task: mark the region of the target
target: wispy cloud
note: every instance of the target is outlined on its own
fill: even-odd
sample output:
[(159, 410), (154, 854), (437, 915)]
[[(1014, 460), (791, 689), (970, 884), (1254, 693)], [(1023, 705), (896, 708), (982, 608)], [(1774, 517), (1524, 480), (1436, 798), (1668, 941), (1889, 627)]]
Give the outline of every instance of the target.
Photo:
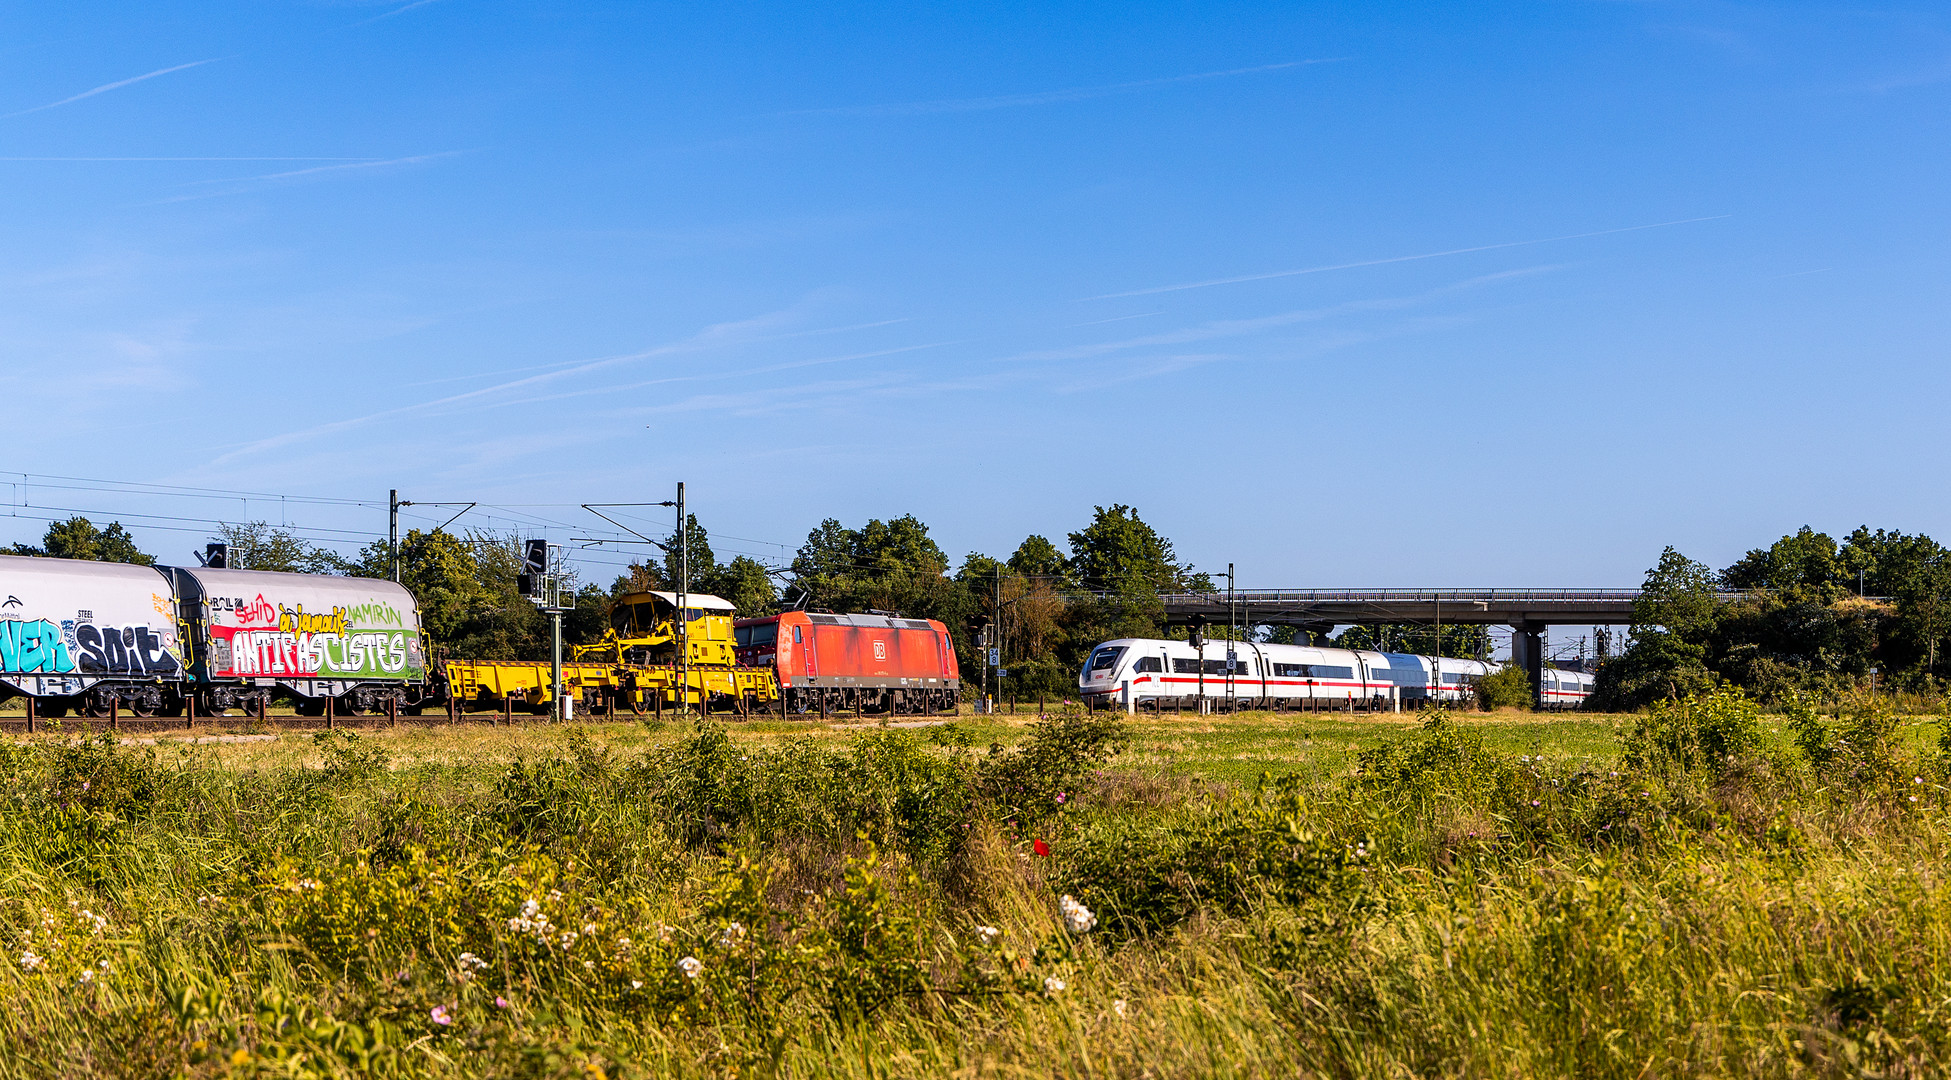
[(1543, 238), (1498, 243), (1438, 251), (1215, 279), (1117, 292), (1079, 298), (1084, 301), (1143, 296), (1337, 271), (1434, 259), (1465, 254), (1524, 247), (1655, 229), (1728, 218), (1733, 215), (1722, 214)]
[(1081, 101), (1170, 85), (1255, 74), (1338, 61), (1347, 58), (1324, 58), (1292, 61), (1251, 67), (1190, 74), (1104, 85), (1008, 95), (946, 99), (901, 103), (795, 110), (784, 115), (895, 116), (981, 111)]
[(493, 405), (497, 396), (523, 392), (524, 400), (533, 401), (533, 391), (554, 381), (655, 358), (694, 354), (763, 340), (768, 330), (776, 331), (783, 323), (801, 317), (801, 306), (795, 306), (756, 317), (713, 324), (679, 341), (636, 352), (587, 360), (483, 387), (421, 402), (407, 404), (287, 432), (251, 442), (213, 458), (207, 465), (216, 466), (268, 450), (360, 427), (394, 417), (450, 412), (466, 404)]
[(460, 155), (471, 151), (456, 150), (386, 159), (370, 159), (248, 176), (217, 178), (193, 181), (194, 185), (230, 185), (222, 190), (205, 191), (157, 200), (148, 205), (165, 205), (245, 193), (258, 186), (302, 178), (413, 165)]
[(243, 183), (267, 182), (328, 173), (360, 170), (414, 164), (453, 156), (467, 152), (457, 150), (385, 159), (366, 159), (340, 164), (324, 165), (243, 177), (220, 178), (196, 181), (200, 184)]
[(1101, 325), (1109, 323), (1156, 316), (1167, 313), (1163, 310), (1124, 315), (1072, 324), (1073, 327), (1079, 327)]
[(434, 3), (439, 0), (411, 0), (413, 1), (376, 16), (350, 24), (349, 28), (362, 26), (388, 19), (414, 9)]
[(99, 86), (60, 100), (7, 114), (3, 118), (11, 118), (56, 108), (151, 79), (214, 62), (218, 58), (211, 58), (169, 67), (115, 82)]

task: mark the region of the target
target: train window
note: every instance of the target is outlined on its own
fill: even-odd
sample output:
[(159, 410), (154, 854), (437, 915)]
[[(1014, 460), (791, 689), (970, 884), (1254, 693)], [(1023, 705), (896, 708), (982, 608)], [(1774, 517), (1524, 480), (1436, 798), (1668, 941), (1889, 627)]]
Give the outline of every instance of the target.
[(1330, 679), (1353, 679), (1353, 668), (1348, 666), (1289, 664), (1272, 664), (1274, 674), (1279, 677)]
[(796, 624), (793, 628), (793, 642), (797, 644), (802, 642), (802, 628)]
[(1108, 670), (1114, 666), (1125, 650), (1125, 647), (1108, 647), (1099, 650), (1092, 658), (1089, 670), (1093, 672)]
[(1161, 658), (1154, 656), (1141, 657), (1134, 665), (1133, 671), (1139, 673), (1163, 673), (1163, 664)]
[[(1202, 670), (1202, 662), (1192, 659), (1174, 659), (1173, 668), (1175, 673), (1184, 674), (1200, 674)], [(1228, 674), (1228, 662), (1220, 659), (1203, 660), (1203, 674), (1223, 676)], [(1248, 661), (1235, 661), (1233, 675), (1251, 674)]]
[(735, 643), (740, 646), (763, 646), (776, 644), (778, 623), (773, 622), (735, 627)]

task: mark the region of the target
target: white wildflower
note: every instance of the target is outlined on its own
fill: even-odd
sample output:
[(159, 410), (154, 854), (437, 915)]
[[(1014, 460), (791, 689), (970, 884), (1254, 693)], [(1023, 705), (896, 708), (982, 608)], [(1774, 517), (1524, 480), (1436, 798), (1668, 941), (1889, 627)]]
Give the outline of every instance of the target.
[(643, 985), (642, 981), (633, 979), (630, 984), (633, 989), (641, 989)]
[(1128, 1004), (1125, 999), (1120, 998), (1114, 1000), (1111, 1004), (1111, 1010), (1118, 1019), (1123, 1020), (1127, 1018)]
[(540, 903), (531, 897), (524, 902), (522, 909), (522, 917), (533, 919), (540, 913)]
[(660, 925), (658, 933), (659, 942), (667, 943), (671, 941), (677, 929), (668, 925)]
[(594, 970), (595, 966), (594, 962), (590, 960), (584, 960), (583, 965), (586, 970)]
[(1043, 981), (1043, 989), (1046, 994), (1053, 996), (1067, 988), (1067, 983), (1062, 979), (1055, 976), (1048, 976)]
[(560, 937), (560, 943), (565, 949), (573, 946), (578, 939), (579, 935), (574, 931), (565, 931)]
[(591, 935), (595, 933), (598, 928), (596, 924), (592, 923), (585, 923), (582, 928), (583, 935)]
[(993, 943), (1000, 933), (1000, 929), (987, 925), (975, 927), (975, 931), (985, 945)]
[(1067, 894), (1060, 899), (1060, 910), (1066, 927), (1072, 934), (1084, 934), (1096, 926), (1097, 920), (1094, 914), (1084, 905)]
[(549, 902), (553, 904), (562, 902), (563, 894), (558, 890), (551, 890), (548, 896)]
[(718, 944), (721, 948), (734, 949), (742, 942), (745, 936), (745, 928), (741, 923), (734, 921), (722, 929), (718, 938)]
[(29, 950), (22, 952), (19, 962), (23, 969), (29, 971), (41, 970), (45, 965), (45, 959)]
[(616, 940), (619, 947), (627, 949), (632, 945), (631, 939), (626, 936), (619, 936)]
[(98, 965), (103, 972), (109, 971), (111, 967), (110, 961), (106, 959), (102, 959)]
[(488, 963), (471, 952), (462, 952), (457, 959), (457, 965), (464, 978), (472, 972), (483, 970), (488, 967)]
[(93, 969), (84, 969), (77, 975), (77, 982), (84, 985), (92, 983), (95, 977)]
[(693, 956), (686, 956), (678, 961), (677, 965), (682, 974), (687, 978), (694, 979), (700, 974), (703, 968), (702, 962)]

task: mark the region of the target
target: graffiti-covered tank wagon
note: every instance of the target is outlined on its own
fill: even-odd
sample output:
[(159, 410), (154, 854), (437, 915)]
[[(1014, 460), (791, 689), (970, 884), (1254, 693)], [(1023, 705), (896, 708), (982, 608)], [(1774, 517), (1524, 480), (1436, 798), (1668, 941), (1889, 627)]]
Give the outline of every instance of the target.
[(300, 714), (323, 715), (327, 699), (333, 699), (341, 713), (384, 711), (390, 698), (411, 714), (425, 702), (426, 662), (417, 609), (410, 593), (398, 583), (380, 579), (205, 568), (170, 568), (190, 646), (189, 668), (214, 710), (245, 706), (278, 688), (295, 696)]
[(412, 713), (427, 699), (426, 664), (416, 605), (404, 587), (384, 580), (249, 571), (159, 567), (35, 557), (0, 556), (0, 696), (24, 694), (36, 699), (38, 715), (82, 714), (107, 717), (117, 707), (135, 716), (180, 716), (190, 701), (205, 715), (253, 706), (282, 689), (296, 698), (302, 713), (324, 714), (328, 698), (347, 713), (385, 710), (391, 700)]
[(70, 707), (106, 713), (113, 698), (140, 715), (180, 715), (186, 667), (174, 588), (166, 574), (147, 566), (0, 555), (0, 687), (40, 699), (44, 715), (59, 715)]

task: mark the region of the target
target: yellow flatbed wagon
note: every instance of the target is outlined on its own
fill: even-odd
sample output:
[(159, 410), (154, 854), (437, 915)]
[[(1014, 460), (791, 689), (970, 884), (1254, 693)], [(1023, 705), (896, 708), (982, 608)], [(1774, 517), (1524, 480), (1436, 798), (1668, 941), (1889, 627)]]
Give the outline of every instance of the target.
[[(749, 712), (773, 708), (780, 695), (772, 667), (742, 667), (735, 663), (731, 603), (707, 594), (688, 594), (685, 642), (690, 663), (678, 664), (678, 636), (674, 628), (678, 597), (666, 592), (627, 594), (613, 606), (612, 626), (600, 642), (573, 648), (573, 657), (561, 664), (565, 691), (581, 710), (591, 713), (627, 712), (644, 713), (687, 707)], [(443, 664), (452, 700), (461, 708), (520, 705), (533, 712), (551, 711), (552, 665), (547, 661), (493, 661), (458, 659)]]

